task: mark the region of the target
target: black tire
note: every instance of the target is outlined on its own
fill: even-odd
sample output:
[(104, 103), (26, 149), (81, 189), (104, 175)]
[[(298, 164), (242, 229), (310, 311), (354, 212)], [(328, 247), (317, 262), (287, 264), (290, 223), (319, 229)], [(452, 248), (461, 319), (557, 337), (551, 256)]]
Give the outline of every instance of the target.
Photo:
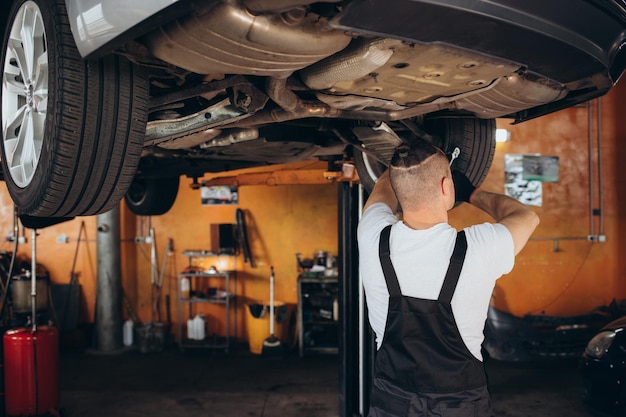
[[(496, 127), (495, 120), (491, 119), (459, 118), (440, 118), (428, 120), (424, 123), (424, 130), (433, 137), (433, 143), (444, 151), (450, 158), (455, 148), (459, 147), (460, 153), (450, 167), (465, 173), (475, 186), (482, 184), (492, 164), (495, 151), (495, 131)], [(361, 183), (367, 192), (371, 192), (376, 181), (386, 168), (384, 164), (355, 148), (354, 153), (355, 166)]]
[(127, 193), (124, 198), (127, 206), (133, 214), (143, 216), (149, 216), (162, 215), (169, 211), (175, 202), (179, 187), (179, 177), (173, 178), (150, 179), (136, 178), (134, 179)]
[[(109, 56), (99, 60), (85, 60), (79, 55), (70, 30), (64, 0), (17, 0), (11, 10), (2, 48), (3, 104), (3, 126), (24, 108), (36, 115), (37, 131), (28, 132), (26, 118), (15, 121), (3, 134), (1, 145), (3, 170), (9, 193), (21, 213), (37, 216), (60, 217), (101, 214), (114, 208), (124, 196), (134, 177), (140, 159), (148, 112), (149, 85), (147, 75), (129, 61), (119, 56)], [(15, 94), (16, 87), (26, 88), (33, 83), (21, 76), (27, 72), (12, 57), (14, 44), (9, 44), (12, 28), (24, 27), (21, 15), (30, 8), (38, 9), (40, 20), (32, 26), (46, 30), (43, 37), (29, 36), (39, 50), (47, 52), (47, 68), (32, 77), (47, 81), (47, 96)], [(22, 164), (18, 159), (23, 153), (21, 147), (34, 149), (32, 160)], [(38, 108), (37, 100), (46, 100), (46, 107)], [(18, 139), (21, 132), (23, 143)]]
[(377, 180), (387, 168), (384, 164), (358, 149), (354, 148), (354, 156), (353, 154), (355, 168), (359, 177), (359, 181), (365, 190), (369, 193), (373, 188)]
[(480, 186), (486, 177), (492, 164), (496, 145), (495, 138), (496, 124), (494, 119), (460, 118), (439, 118), (425, 121), (424, 130), (433, 135), (435, 144), (443, 150), (449, 158), (457, 146), (461, 154), (452, 162), (451, 169), (460, 171), (466, 175), (475, 186)]

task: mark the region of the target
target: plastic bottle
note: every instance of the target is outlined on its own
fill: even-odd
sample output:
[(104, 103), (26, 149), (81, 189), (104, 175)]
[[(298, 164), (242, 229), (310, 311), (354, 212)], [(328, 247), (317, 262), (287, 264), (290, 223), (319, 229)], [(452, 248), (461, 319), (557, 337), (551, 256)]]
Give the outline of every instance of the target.
[(181, 294), (180, 295), (181, 299), (189, 299), (190, 295), (190, 282), (189, 277), (186, 276), (182, 276), (180, 282), (180, 290)]
[(133, 329), (134, 325), (133, 320), (129, 319), (124, 322), (123, 327), (123, 345), (126, 346), (132, 346), (133, 344)]
[(195, 324), (193, 319), (189, 318), (187, 321), (187, 338), (192, 340), (196, 339)]
[(197, 340), (202, 340), (204, 339), (206, 335), (205, 326), (205, 322), (204, 318), (200, 315), (198, 313), (194, 319), (194, 327), (195, 335)]

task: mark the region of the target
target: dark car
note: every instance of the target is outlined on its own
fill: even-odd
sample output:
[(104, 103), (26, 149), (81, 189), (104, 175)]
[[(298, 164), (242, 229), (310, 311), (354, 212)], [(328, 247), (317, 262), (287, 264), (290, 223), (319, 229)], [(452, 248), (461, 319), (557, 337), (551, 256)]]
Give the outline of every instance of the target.
[(489, 358), (504, 361), (550, 361), (571, 359), (575, 360), (579, 358), (585, 349), (590, 339), (605, 325), (625, 313), (622, 307), (613, 301), (610, 305), (598, 307), (587, 313), (568, 316), (554, 316), (542, 314), (529, 314), (519, 317), (490, 306), (484, 332), (485, 336), (483, 347)]
[(123, 197), (136, 214), (160, 214), (168, 210), (177, 195), (180, 175), (198, 179), (206, 173), (311, 159), (325, 160), (332, 170), (345, 161), (355, 163), (362, 184), (370, 188), (397, 145), (423, 137), (443, 148), (455, 165), (477, 185), (485, 178), (493, 157), (496, 117), (521, 122), (575, 105), (606, 93), (618, 81), (626, 64), (626, 5), (624, 1), (592, 0), (347, 0), (343, 1), (281, 0), (6, 0), (0, 4), (2, 84), (2, 166), (7, 187), (17, 207), (26, 215), (55, 217), (98, 214), (112, 209)]
[(626, 317), (621, 317), (603, 327), (589, 342), (582, 357), (580, 368), (584, 383), (583, 400), (593, 411), (597, 411), (620, 417), (626, 416)]

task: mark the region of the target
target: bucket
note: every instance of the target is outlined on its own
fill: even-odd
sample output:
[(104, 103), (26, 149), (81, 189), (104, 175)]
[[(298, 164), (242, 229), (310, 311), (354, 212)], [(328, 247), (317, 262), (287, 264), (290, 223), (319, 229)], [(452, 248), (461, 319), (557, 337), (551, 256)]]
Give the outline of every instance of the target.
[(163, 350), (165, 342), (166, 327), (163, 323), (157, 322), (149, 322), (135, 327), (136, 343), (139, 351), (143, 353), (161, 352)]
[[(14, 276), (13, 275), (11, 282), (11, 293), (13, 309), (14, 313), (30, 313), (32, 310), (32, 299), (31, 290), (32, 282), (30, 273), (26, 273)], [(48, 278), (44, 276), (37, 276), (36, 281), (36, 311), (42, 311), (48, 309)]]
[[(246, 309), (247, 314), (246, 325), (250, 352), (254, 354), (261, 354), (263, 349), (263, 343), (270, 335), (269, 327), (270, 311), (269, 303), (263, 304), (249, 304)], [(274, 327), (274, 336), (282, 341), (282, 334), (283, 324), (286, 320), (287, 316), (287, 306), (282, 302), (274, 302), (274, 309), (275, 320)]]

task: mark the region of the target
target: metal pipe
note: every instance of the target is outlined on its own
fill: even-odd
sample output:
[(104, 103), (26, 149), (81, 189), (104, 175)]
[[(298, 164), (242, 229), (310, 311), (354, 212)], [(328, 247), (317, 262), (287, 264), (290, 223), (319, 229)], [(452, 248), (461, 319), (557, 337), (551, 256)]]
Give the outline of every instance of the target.
[(531, 238), (528, 240), (537, 241), (553, 241), (553, 252), (560, 252), (561, 250), (559, 244), (561, 240), (583, 240), (593, 242), (596, 240), (590, 240), (590, 236), (585, 236), (563, 237), (549, 237), (535, 238)]
[(119, 206), (106, 213), (98, 215), (96, 219), (97, 227), (97, 282), (96, 315), (97, 349), (101, 351), (114, 351), (122, 348), (122, 297), (120, 255), (120, 210)]
[(598, 179), (598, 186), (599, 208), (599, 234), (604, 236), (604, 214), (603, 191), (603, 175), (602, 152), (602, 111), (601, 98), (598, 98), (597, 101), (598, 105), (597, 116), (597, 157)]
[(37, 296), (36, 287), (36, 281), (37, 277), (36, 270), (37, 257), (36, 242), (36, 238), (37, 234), (36, 229), (32, 229), (31, 232), (31, 301), (32, 307), (31, 315), (32, 331), (36, 333), (36, 294)]
[[(365, 331), (366, 327), (365, 319), (365, 298), (363, 288), (363, 282), (359, 267), (358, 280), (359, 295), (358, 304), (358, 341), (359, 345), (358, 354), (358, 373), (359, 377), (358, 386), (358, 400), (359, 406), (358, 411), (360, 416), (365, 415), (365, 390), (367, 385), (365, 379), (365, 349), (366, 335)], [(361, 220), (363, 212), (362, 208), (364, 208), (365, 200), (363, 184), (359, 183), (358, 188), (358, 223)]]
[(151, 285), (155, 285), (157, 281), (158, 272), (157, 259), (157, 253), (154, 228), (150, 227), (149, 232), (150, 241), (151, 249)]
[(431, 102), (399, 110), (388, 111), (384, 110), (371, 110), (357, 111), (337, 109), (319, 101), (301, 99), (287, 87), (287, 76), (283, 75), (279, 77), (271, 77), (268, 81), (266, 86), (268, 96), (281, 108), (267, 111), (259, 112), (241, 121), (233, 123), (230, 127), (244, 128), (258, 126), (269, 123), (274, 123), (307, 118), (342, 118), (386, 122), (406, 119), (445, 109), (455, 109), (454, 101), (473, 94), (491, 89), (498, 84), (498, 80), (480, 89), (450, 97), (442, 97)]
[(588, 168), (589, 186), (588, 190), (589, 204), (589, 234), (593, 236), (595, 233), (595, 222), (593, 216), (594, 207), (593, 178), (593, 157), (592, 159), (593, 151), (592, 141), (593, 133), (593, 109), (590, 101), (587, 103), (588, 113)]
[(588, 240), (588, 236), (571, 236), (567, 237), (538, 237), (532, 238), (532, 237), (528, 240), (533, 241), (543, 241), (564, 240)]

